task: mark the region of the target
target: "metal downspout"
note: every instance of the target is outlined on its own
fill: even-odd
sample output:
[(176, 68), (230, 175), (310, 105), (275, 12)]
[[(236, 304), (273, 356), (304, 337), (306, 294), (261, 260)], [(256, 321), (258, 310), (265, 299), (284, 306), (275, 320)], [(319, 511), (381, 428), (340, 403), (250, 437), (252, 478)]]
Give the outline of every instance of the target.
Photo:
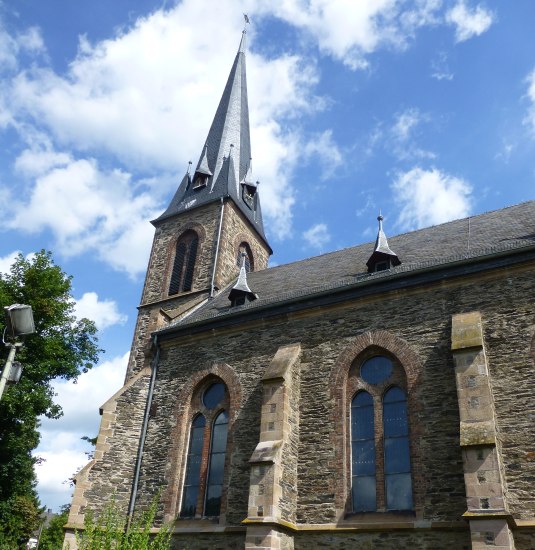
[(143, 455), (144, 447), (150, 414), (150, 410), (152, 402), (158, 367), (160, 354), (160, 348), (157, 335), (154, 335), (154, 344), (156, 347), (156, 354), (152, 365), (152, 369), (143, 421), (137, 455), (132, 491), (128, 509), (128, 525), (131, 522), (134, 510), (135, 503), (137, 495), (140, 472)]
[(211, 281), (210, 294), (210, 298), (214, 297), (215, 282), (215, 278), (217, 266), (218, 257), (220, 241), (222, 228), (223, 215), (224, 211), (224, 199), (225, 198), (221, 197), (221, 211), (218, 231), (214, 263), (213, 271)]

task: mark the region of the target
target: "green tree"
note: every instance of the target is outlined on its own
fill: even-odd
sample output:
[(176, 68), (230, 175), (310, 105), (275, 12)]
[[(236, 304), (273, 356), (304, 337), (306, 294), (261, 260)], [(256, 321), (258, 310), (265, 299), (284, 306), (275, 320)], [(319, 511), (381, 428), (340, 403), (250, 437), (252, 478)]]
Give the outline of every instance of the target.
[(70, 505), (62, 506), (62, 510), (60, 514), (53, 517), (47, 526), (43, 528), (39, 541), (39, 550), (61, 550), (63, 543), (64, 535), (63, 526), (67, 523)]
[[(0, 401), (0, 548), (17, 548), (21, 538), (12, 529), (8, 534), (6, 526), (13, 524), (13, 510), (18, 498), (24, 497), (27, 503), (33, 503), (36, 513), (28, 516), (27, 529), (34, 529), (39, 523), (31, 518), (39, 516), (39, 504), (35, 490), (36, 480), (33, 467), (39, 459), (32, 456), (31, 452), (39, 443), (39, 417), (58, 418), (62, 415), (61, 407), (54, 402), (54, 392), (50, 382), (58, 378), (75, 381), (81, 372), (85, 372), (97, 362), (100, 350), (97, 345), (95, 323), (86, 319), (77, 320), (74, 314), (74, 301), (71, 295), (71, 279), (54, 263), (50, 253), (42, 251), (29, 260), (19, 255), (8, 274), (0, 274), (0, 307), (4, 307), (16, 303), (32, 305), (36, 329), (36, 334), (29, 336), (21, 350), (17, 352), (17, 360), (23, 364), (23, 374), (19, 383), (8, 388)], [(3, 345), (0, 351), (0, 360), (3, 367), (9, 351)], [(0, 314), (0, 331), (4, 332), (4, 316)]]

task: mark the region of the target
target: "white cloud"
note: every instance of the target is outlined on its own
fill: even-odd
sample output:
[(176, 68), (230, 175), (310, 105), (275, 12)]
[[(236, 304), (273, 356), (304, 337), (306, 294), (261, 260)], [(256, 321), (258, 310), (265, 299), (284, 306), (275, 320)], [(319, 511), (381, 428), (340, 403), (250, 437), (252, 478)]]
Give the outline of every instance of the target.
[(39, 176), (49, 171), (54, 168), (65, 166), (72, 161), (72, 157), (67, 153), (60, 153), (47, 149), (38, 149), (36, 150), (26, 149), (15, 159), (15, 169), (24, 176), (34, 177)]
[(40, 29), (37, 27), (30, 27), (23, 32), (18, 35), (16, 42), (19, 49), (34, 53), (42, 53), (46, 52), (46, 50)]
[[(30, 171), (45, 168), (45, 172), (37, 179), (28, 201), (14, 205), (15, 215), (7, 224), (12, 228), (34, 233), (47, 229), (52, 231), (63, 254), (74, 255), (92, 251), (115, 268), (126, 272), (133, 276), (144, 271), (152, 237), (152, 229), (146, 219), (155, 216), (160, 210), (157, 192), (151, 187), (132, 181), (130, 174), (117, 170), (101, 171), (95, 159), (68, 160), (64, 155), (48, 152), (44, 163), (42, 153), (32, 153), (28, 151), (18, 159), (24, 158), (24, 169)], [(135, 246), (124, 247), (119, 245), (129, 242), (136, 237)], [(65, 165), (57, 167), (53, 164), (60, 161)]]
[(441, 223), (454, 219), (467, 216), (470, 212), (472, 187), (469, 183), (462, 179), (443, 173), (436, 169), (426, 170), (416, 167), (406, 172), (399, 174), (396, 180), (391, 186), (400, 212), (397, 222), (402, 229), (411, 230)]
[(432, 60), (431, 65), (432, 72), (431, 74), (432, 78), (440, 81), (445, 80), (449, 81), (453, 80), (454, 76), (453, 72), (450, 70), (449, 66), (448, 57), (446, 52), (442, 51), (437, 54), (436, 58)]
[(53, 385), (57, 395), (56, 401), (63, 407), (64, 416), (57, 420), (42, 418), (40, 446), (35, 450), (35, 455), (45, 460), (35, 467), (38, 480), (38, 490), (44, 505), (56, 509), (70, 500), (71, 488), (66, 481), (83, 466), (87, 463), (88, 459), (85, 453), (92, 448), (80, 439), (84, 436), (93, 437), (97, 435), (100, 422), (99, 407), (122, 386), (129, 354), (128, 353), (103, 363), (88, 372), (80, 376), (77, 383), (58, 381)]
[[(194, 162), (200, 153), (238, 45), (244, 4), (227, 0), (200, 2), (186, 0), (170, 10), (162, 9), (142, 18), (110, 39), (94, 43), (81, 36), (77, 58), (70, 63), (67, 74), (61, 75), (44, 65), (37, 65), (14, 78), (3, 104), (9, 105), (4, 124), (13, 123), (27, 142), (32, 123), (48, 130), (55, 146), (35, 147), (18, 158), (17, 167), (22, 174), (37, 173), (53, 166), (64, 166), (65, 175), (77, 165), (72, 159), (82, 156), (97, 158), (103, 152), (134, 170), (181, 173), (191, 158)], [(291, 215), (294, 191), (289, 181), (298, 158), (293, 154), (301, 137), (287, 130), (285, 120), (323, 108), (323, 102), (312, 94), (317, 78), (314, 63), (293, 54), (270, 59), (250, 52), (247, 57), (255, 177), (261, 181), (262, 205), (272, 233), (277, 237), (285, 237), (291, 230)], [(203, 33), (195, 32), (199, 21), (203, 21)], [(77, 202), (74, 187), (69, 197)], [(247, 40), (255, 40), (253, 28)], [(118, 263), (121, 270), (126, 268), (124, 260)], [(80, 248), (87, 245), (87, 240), (81, 239)], [(32, 43), (39, 45), (34, 36)]]
[(528, 109), (528, 113), (524, 120), (524, 122), (530, 129), (534, 138), (535, 138), (535, 69), (534, 69), (527, 78), (528, 88), (527, 96), (530, 102), (530, 105)]
[(40, 31), (37, 27), (31, 27), (27, 29), (15, 36), (9, 34), (2, 25), (2, 21), (0, 19), (0, 72), (10, 70), (15, 70), (18, 66), (18, 57), (21, 52), (26, 52), (33, 55), (45, 52), (45, 46)]
[(319, 134), (312, 136), (302, 149), (302, 154), (304, 159), (310, 161), (314, 160), (319, 161), (322, 166), (322, 170), (321, 179), (325, 180), (331, 177), (336, 169), (342, 164), (342, 154), (338, 146), (333, 139), (331, 130), (327, 130)]
[(419, 148), (416, 143), (416, 134), (418, 127), (430, 120), (429, 116), (422, 112), (416, 108), (409, 108), (395, 116), (396, 120), (390, 131), (391, 139), (389, 146), (397, 158), (401, 160), (413, 158), (435, 158), (435, 154), (429, 151)]
[(260, 11), (281, 18), (291, 25), (303, 30), (317, 42), (320, 49), (335, 58), (340, 60), (352, 69), (360, 69), (368, 67), (368, 55), (383, 47), (405, 48), (417, 29), (423, 26), (434, 24), (437, 20), (437, 12), (441, 5), (441, 0), (418, 0), (414, 1), (398, 0), (316, 0), (312, 1), (300, 0), (286, 0), (275, 3), (269, 0), (254, 1), (255, 12)]
[(411, 108), (406, 110), (398, 115), (394, 126), (392, 130), (395, 137), (401, 141), (405, 141), (410, 138), (411, 131), (421, 122), (422, 117), (419, 110), (415, 108)]
[(488, 30), (494, 21), (494, 14), (480, 5), (471, 10), (467, 5), (464, 0), (461, 0), (450, 10), (446, 14), (446, 21), (455, 26), (455, 36), (456, 42), (461, 42), (480, 35)]
[[(0, 274), (7, 274), (10, 272), (10, 268), (13, 263), (17, 258), (21, 251), (17, 250), (10, 253), (3, 257), (0, 257)], [(28, 261), (32, 261), (35, 256), (35, 252), (31, 252), (25, 255), (25, 259)]]
[(323, 223), (319, 223), (314, 225), (307, 230), (303, 233), (303, 237), (309, 246), (320, 250), (330, 241), (331, 237), (329, 233), (327, 225)]
[(3, 257), (0, 257), (0, 275), (9, 273), (11, 266), (21, 251), (17, 250), (10, 253)]
[(87, 318), (95, 322), (99, 330), (103, 330), (108, 327), (118, 324), (124, 324), (127, 320), (127, 316), (119, 313), (116, 302), (112, 300), (100, 300), (96, 292), (85, 292), (81, 298), (75, 301), (75, 313), (78, 318)]

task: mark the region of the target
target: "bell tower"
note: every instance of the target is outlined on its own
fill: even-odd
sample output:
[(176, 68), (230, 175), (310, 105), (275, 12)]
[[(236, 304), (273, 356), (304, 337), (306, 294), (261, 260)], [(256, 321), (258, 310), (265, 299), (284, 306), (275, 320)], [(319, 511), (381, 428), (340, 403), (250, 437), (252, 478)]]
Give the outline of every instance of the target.
[(194, 308), (214, 296), (238, 277), (244, 253), (247, 270), (264, 269), (272, 252), (265, 235), (257, 181), (253, 182), (245, 60), (246, 32), (243, 32), (239, 47), (214, 118), (194, 172), (188, 169), (167, 209), (152, 223), (156, 228), (141, 301), (127, 375), (127, 379), (148, 365), (148, 354), (152, 332), (186, 315)]

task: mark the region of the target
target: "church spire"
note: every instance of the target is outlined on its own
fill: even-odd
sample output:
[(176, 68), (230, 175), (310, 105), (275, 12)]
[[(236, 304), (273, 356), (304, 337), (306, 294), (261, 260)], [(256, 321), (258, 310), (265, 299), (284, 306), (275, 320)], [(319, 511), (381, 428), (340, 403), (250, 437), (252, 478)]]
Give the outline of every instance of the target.
[(169, 207), (155, 222), (187, 210), (227, 197), (231, 197), (263, 239), (266, 240), (264, 232), (261, 210), (256, 185), (250, 183), (251, 153), (249, 116), (247, 91), (245, 51), (246, 47), (246, 32), (244, 29), (236, 56), (202, 151), (190, 184), (186, 186), (181, 185)]
[(380, 213), (377, 219), (379, 223), (379, 227), (374, 250), (367, 262), (368, 272), (381, 271), (401, 264), (401, 262), (396, 254), (390, 248), (388, 244), (387, 238), (383, 230), (382, 221), (383, 223), (383, 217)]

